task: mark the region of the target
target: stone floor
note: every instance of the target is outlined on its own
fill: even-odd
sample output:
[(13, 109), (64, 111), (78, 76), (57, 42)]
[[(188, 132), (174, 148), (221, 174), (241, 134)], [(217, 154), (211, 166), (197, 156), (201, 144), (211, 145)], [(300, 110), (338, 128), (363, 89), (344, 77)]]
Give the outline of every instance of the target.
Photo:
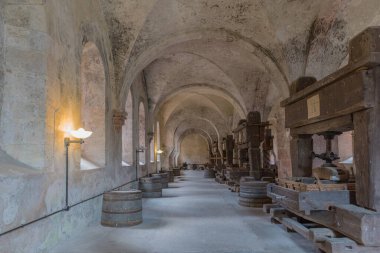
[(169, 189), (165, 189), (162, 198), (156, 199), (144, 199), (143, 206), (143, 212), (144, 222), (138, 226), (125, 228), (109, 228), (99, 225), (91, 227), (84, 233), (66, 242), (62, 242), (52, 253), (155, 253), (265, 253), (289, 252), (296, 253), (315, 252), (311, 244), (296, 233), (288, 233), (279, 225), (271, 224), (268, 216), (263, 213), (261, 209), (254, 209), (238, 206), (237, 201), (237, 193), (232, 193), (223, 185), (218, 184), (210, 179), (204, 179), (202, 171), (186, 171), (183, 176), (177, 178), (175, 183), (171, 183)]

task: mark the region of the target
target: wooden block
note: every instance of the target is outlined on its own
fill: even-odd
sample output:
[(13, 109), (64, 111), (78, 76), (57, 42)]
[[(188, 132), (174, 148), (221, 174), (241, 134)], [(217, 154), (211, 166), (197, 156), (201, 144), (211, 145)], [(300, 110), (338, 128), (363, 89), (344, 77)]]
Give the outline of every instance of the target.
[(333, 230), (328, 228), (313, 228), (309, 229), (309, 239), (316, 243), (324, 242), (326, 237), (337, 237), (338, 234)]
[(349, 45), (349, 62), (352, 63), (369, 56), (372, 52), (380, 52), (380, 42), (379, 37), (380, 31), (380, 27), (369, 27), (363, 31), (350, 40)]
[(267, 189), (267, 195), (272, 198), (276, 202), (287, 208), (298, 211), (304, 211), (308, 216), (310, 213), (310, 211), (319, 210), (329, 210), (330, 206), (350, 203), (349, 191), (322, 191), (300, 192), (273, 184), (268, 184)]
[(280, 219), (285, 217), (289, 217), (290, 214), (291, 213), (284, 208), (280, 207), (274, 207), (276, 208), (271, 208), (269, 214), (270, 212), (271, 217), (274, 218), (278, 218)]
[(270, 209), (273, 208), (280, 208), (281, 206), (277, 204), (264, 204), (263, 207), (263, 212), (268, 214), (270, 213)]
[(317, 243), (317, 247), (327, 253), (357, 253), (358, 251), (358, 246), (354, 241), (349, 239), (345, 237), (341, 238), (335, 238), (325, 237), (325, 241), (321, 243)]
[(294, 231), (298, 233), (302, 236), (307, 239), (309, 239), (309, 229), (307, 228), (297, 221), (291, 218), (282, 218), (281, 220), (282, 224), (288, 228), (289, 229)]
[(372, 211), (352, 205), (341, 205), (335, 207), (335, 213), (334, 217), (335, 223), (338, 229), (345, 232), (350, 234), (351, 238), (367, 246), (380, 246), (380, 213)]

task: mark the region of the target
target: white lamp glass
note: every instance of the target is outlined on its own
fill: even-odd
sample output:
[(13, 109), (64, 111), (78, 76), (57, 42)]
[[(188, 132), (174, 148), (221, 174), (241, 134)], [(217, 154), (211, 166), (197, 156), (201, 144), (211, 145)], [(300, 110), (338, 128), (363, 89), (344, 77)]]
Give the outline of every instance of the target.
[(70, 134), (75, 138), (81, 139), (85, 139), (91, 136), (93, 132), (89, 131), (84, 130), (86, 129), (80, 128), (79, 129), (70, 131)]
[(164, 151), (160, 149), (158, 151), (157, 149), (157, 154), (162, 154)]

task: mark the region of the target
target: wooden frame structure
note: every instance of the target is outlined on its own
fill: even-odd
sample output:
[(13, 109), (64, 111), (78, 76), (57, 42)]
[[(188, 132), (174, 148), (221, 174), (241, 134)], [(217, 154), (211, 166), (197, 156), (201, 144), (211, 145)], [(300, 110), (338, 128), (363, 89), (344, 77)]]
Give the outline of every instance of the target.
[[(290, 97), (281, 103), (285, 110), (285, 126), (289, 128), (292, 137), (291, 146), (292, 172), (294, 176), (311, 176), (312, 162), (312, 135), (330, 131), (354, 131), (353, 147), (354, 161), (356, 168), (356, 195), (357, 205), (343, 204), (331, 198), (325, 199), (319, 204), (324, 206), (328, 201), (328, 207), (317, 206), (314, 211), (310, 210), (304, 212), (287, 204), (291, 199), (280, 186), (269, 185), (268, 190), (268, 195), (272, 194), (272, 198), (277, 199), (281, 205), (296, 215), (327, 227), (345, 235), (361, 245), (380, 247), (380, 133), (379, 129), (380, 123), (380, 27), (369, 27), (350, 41), (349, 50), (349, 64), (317, 82), (295, 82), (291, 88), (292, 92)], [(288, 190), (289, 194), (294, 194)]]

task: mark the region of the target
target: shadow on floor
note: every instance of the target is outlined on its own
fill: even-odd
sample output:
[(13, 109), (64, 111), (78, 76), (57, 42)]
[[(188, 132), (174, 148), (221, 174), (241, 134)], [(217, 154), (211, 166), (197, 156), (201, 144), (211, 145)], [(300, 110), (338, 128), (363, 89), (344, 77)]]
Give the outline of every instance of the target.
[(166, 226), (167, 222), (166, 222), (161, 218), (157, 219), (149, 218), (144, 218), (143, 216), (143, 221), (141, 224), (131, 227), (128, 228), (133, 229), (137, 229), (135, 230), (144, 229), (156, 229), (161, 228)]
[(170, 198), (180, 197), (176, 195), (165, 195), (161, 197), (161, 199)]

